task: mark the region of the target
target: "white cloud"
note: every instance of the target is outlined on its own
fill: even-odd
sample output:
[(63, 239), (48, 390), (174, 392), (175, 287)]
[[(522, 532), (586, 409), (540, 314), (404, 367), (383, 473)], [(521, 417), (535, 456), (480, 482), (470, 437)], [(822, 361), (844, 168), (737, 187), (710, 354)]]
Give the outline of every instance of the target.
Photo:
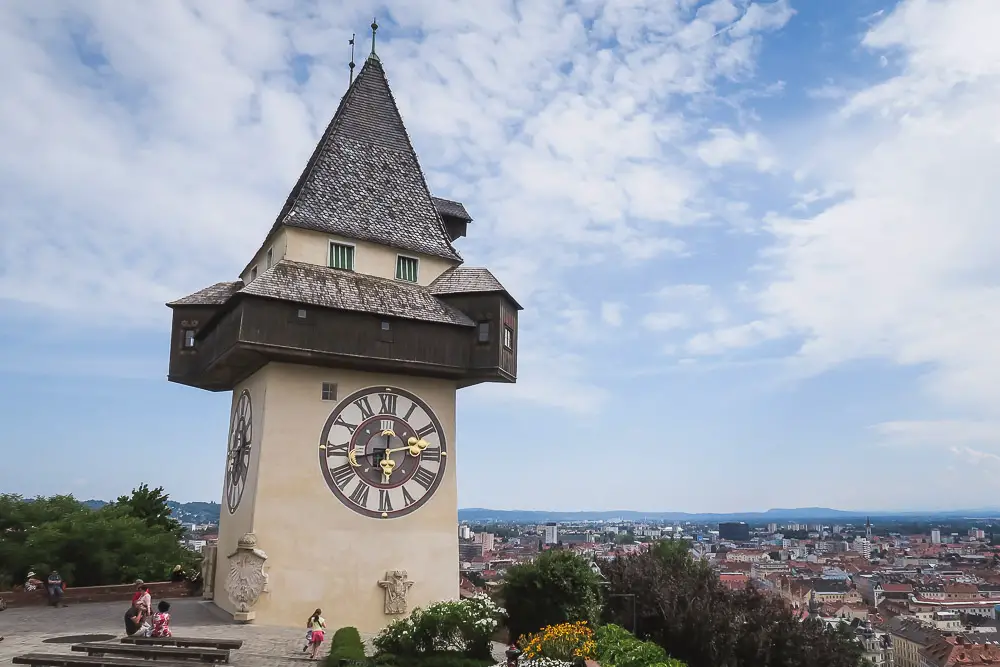
[[(346, 36), (358, 29), (362, 54), (369, 17), (390, 11), (353, 0), (322, 2), (272, 0), (267, 3), (213, 3), (208, 9), (169, 2), (131, 8), (105, 3), (7, 3), (0, 6), (0, 54), (9, 72), (0, 104), (0, 191), (5, 242), (0, 251), (0, 301), (78, 325), (159, 328), (165, 324), (164, 302), (236, 273), (262, 239), (346, 86)], [(608, 2), (506, 4), (422, 0), (394, 5), (380, 35), (379, 51), (433, 191), (465, 201), (477, 222), (460, 247), (470, 263), (488, 264), (528, 309), (568, 291), (573, 298), (532, 331), (538, 347), (522, 358), (522, 382), (510, 393), (533, 400), (546, 400), (532, 376), (548, 350), (568, 345), (576, 350), (600, 341), (589, 321), (597, 304), (576, 293), (575, 273), (687, 256), (692, 251), (680, 234), (711, 216), (705, 164), (693, 156), (705, 119), (686, 101), (715, 98), (719, 81), (731, 85), (753, 75), (760, 35), (781, 27), (792, 14), (784, 1), (765, 5), (719, 1), (697, 8), (692, 3)], [(547, 364), (545, 377), (555, 402), (569, 407), (603, 396), (589, 376)], [(573, 388), (582, 399), (558, 398), (554, 383)], [(592, 357), (580, 354), (576, 363), (586, 367)]]
[(893, 421), (876, 424), (871, 428), (888, 443), (906, 445), (925, 445), (948, 446), (989, 443), (1000, 446), (1000, 422), (969, 420), (926, 420), (922, 421)]
[(623, 316), (625, 305), (618, 302), (602, 302), (601, 307), (601, 320), (606, 324), (613, 327), (620, 327), (623, 323)]
[(763, 254), (752, 298), (758, 312), (750, 323), (697, 336), (688, 343), (692, 349), (707, 354), (794, 334), (802, 339), (795, 358), (802, 372), (817, 373), (852, 360), (879, 358), (924, 371), (922, 387), (942, 406), (991, 418), (1000, 415), (996, 383), (1000, 369), (1000, 225), (995, 221), (1000, 202), (995, 175), (1000, 172), (1000, 136), (995, 119), (1000, 116), (1000, 43), (994, 38), (1000, 25), (1000, 5), (990, 0), (923, 1), (903, 1), (875, 23), (862, 42), (875, 56), (889, 51), (900, 64), (897, 74), (885, 71), (885, 80), (860, 89), (824, 121), (784, 142), (782, 162), (801, 164), (795, 178), (819, 192), (838, 192), (833, 200), (814, 202), (809, 214), (772, 216), (765, 227), (773, 240)]
[(650, 331), (663, 332), (684, 328), (690, 324), (690, 319), (685, 313), (664, 311), (662, 312), (649, 313), (643, 317), (642, 322), (643, 326)]
[(711, 138), (699, 144), (696, 149), (697, 156), (710, 167), (719, 167), (727, 165), (744, 163), (749, 164), (760, 171), (769, 171), (776, 167), (775, 161), (764, 139), (754, 131), (739, 135), (729, 128), (715, 128), (710, 130)]

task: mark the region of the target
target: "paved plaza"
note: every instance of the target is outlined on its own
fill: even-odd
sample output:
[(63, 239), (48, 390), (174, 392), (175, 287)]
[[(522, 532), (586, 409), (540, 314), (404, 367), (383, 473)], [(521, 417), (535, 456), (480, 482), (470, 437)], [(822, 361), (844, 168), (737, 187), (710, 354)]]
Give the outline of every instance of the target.
[[(128, 601), (109, 603), (83, 603), (62, 608), (40, 607), (10, 608), (0, 613), (0, 632), (5, 638), (0, 644), (0, 664), (8, 664), (15, 655), (31, 652), (70, 652), (70, 644), (46, 644), (43, 640), (68, 635), (95, 634), (113, 634), (116, 638), (124, 636), (123, 616), (128, 606)], [(236, 623), (226, 619), (212, 604), (199, 600), (192, 599), (171, 601), (171, 627), (176, 636), (206, 637), (242, 639), (244, 643), (242, 648), (232, 652), (231, 664), (245, 667), (293, 665), (300, 667), (311, 662), (302, 651), (305, 629), (280, 628)]]
[[(62, 608), (52, 608), (47, 606), (12, 608), (0, 612), (0, 634), (6, 638), (0, 643), (0, 664), (9, 664), (15, 654), (69, 652), (71, 644), (43, 643), (47, 639), (70, 635), (109, 634), (119, 638), (124, 636), (123, 617), (129, 602), (83, 603)], [(175, 636), (242, 639), (244, 643), (241, 649), (233, 651), (230, 664), (240, 667), (255, 667), (293, 665), (300, 667), (317, 662), (309, 660), (302, 651), (305, 629), (284, 628), (236, 623), (229, 619), (212, 604), (198, 599), (171, 600), (171, 628)], [(494, 642), (494, 656), (501, 660), (505, 646)], [(325, 643), (322, 655), (326, 655), (329, 646)], [(327, 637), (331, 636), (335, 628), (330, 628)]]

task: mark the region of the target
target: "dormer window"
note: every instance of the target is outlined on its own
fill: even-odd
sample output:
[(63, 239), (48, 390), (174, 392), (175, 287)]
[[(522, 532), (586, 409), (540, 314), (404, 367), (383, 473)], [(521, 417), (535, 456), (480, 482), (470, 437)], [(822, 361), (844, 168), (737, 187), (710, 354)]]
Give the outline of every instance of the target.
[(258, 268), (256, 265), (251, 268), (250, 277), (250, 281), (252, 281), (256, 279), (258, 272)]
[(329, 266), (333, 268), (351, 271), (354, 271), (355, 246), (331, 241), (329, 253)]
[(414, 283), (418, 282), (418, 271), (419, 261), (417, 258), (400, 255), (398, 254), (396, 266), (396, 279)]
[(273, 261), (273, 247), (267, 250), (266, 257), (266, 268), (271, 268)]

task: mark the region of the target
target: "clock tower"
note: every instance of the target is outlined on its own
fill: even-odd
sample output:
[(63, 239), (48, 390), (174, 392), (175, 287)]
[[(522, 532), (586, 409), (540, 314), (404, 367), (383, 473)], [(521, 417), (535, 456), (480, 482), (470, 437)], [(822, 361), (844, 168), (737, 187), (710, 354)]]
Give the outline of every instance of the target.
[(372, 53), (354, 79), (264, 241), (236, 281), (217, 283), (174, 302), (168, 380), (205, 390), (232, 392), (217, 563), (206, 587), (214, 591), (214, 602), (238, 620), (300, 627), (315, 608), (322, 608), (331, 630), (347, 625), (372, 633), (415, 606), (458, 597), (456, 458), (463, 449), (455, 434), (456, 390), (483, 382), (515, 382), (518, 304), (486, 268), (466, 267), (454, 244), (472, 220), (462, 203), (431, 196), (378, 57)]

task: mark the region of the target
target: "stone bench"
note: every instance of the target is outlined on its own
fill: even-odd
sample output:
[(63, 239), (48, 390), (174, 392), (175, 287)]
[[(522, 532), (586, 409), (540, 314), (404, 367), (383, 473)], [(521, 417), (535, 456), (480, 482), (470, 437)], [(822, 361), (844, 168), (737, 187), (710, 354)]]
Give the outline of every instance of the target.
[(133, 636), (121, 638), (120, 642), (124, 644), (149, 645), (188, 647), (199, 647), (229, 650), (236, 650), (242, 648), (243, 640), (233, 639), (199, 638), (189, 637), (147, 637)]
[(195, 660), (212, 663), (229, 662), (229, 651), (215, 648), (181, 647), (176, 646), (146, 645), (115, 643), (92, 642), (72, 645), (71, 650), (75, 652), (85, 652), (90, 656), (117, 655), (125, 657), (159, 660), (163, 659), (179, 661), (188, 660)]
[[(97, 656), (86, 656), (70, 653), (31, 653), (15, 656), (12, 660), (12, 664), (29, 665), (36, 667), (144, 667), (150, 664), (148, 661), (131, 659), (119, 657)], [(173, 662), (175, 663), (156, 661), (156, 667), (190, 667), (190, 663)]]

